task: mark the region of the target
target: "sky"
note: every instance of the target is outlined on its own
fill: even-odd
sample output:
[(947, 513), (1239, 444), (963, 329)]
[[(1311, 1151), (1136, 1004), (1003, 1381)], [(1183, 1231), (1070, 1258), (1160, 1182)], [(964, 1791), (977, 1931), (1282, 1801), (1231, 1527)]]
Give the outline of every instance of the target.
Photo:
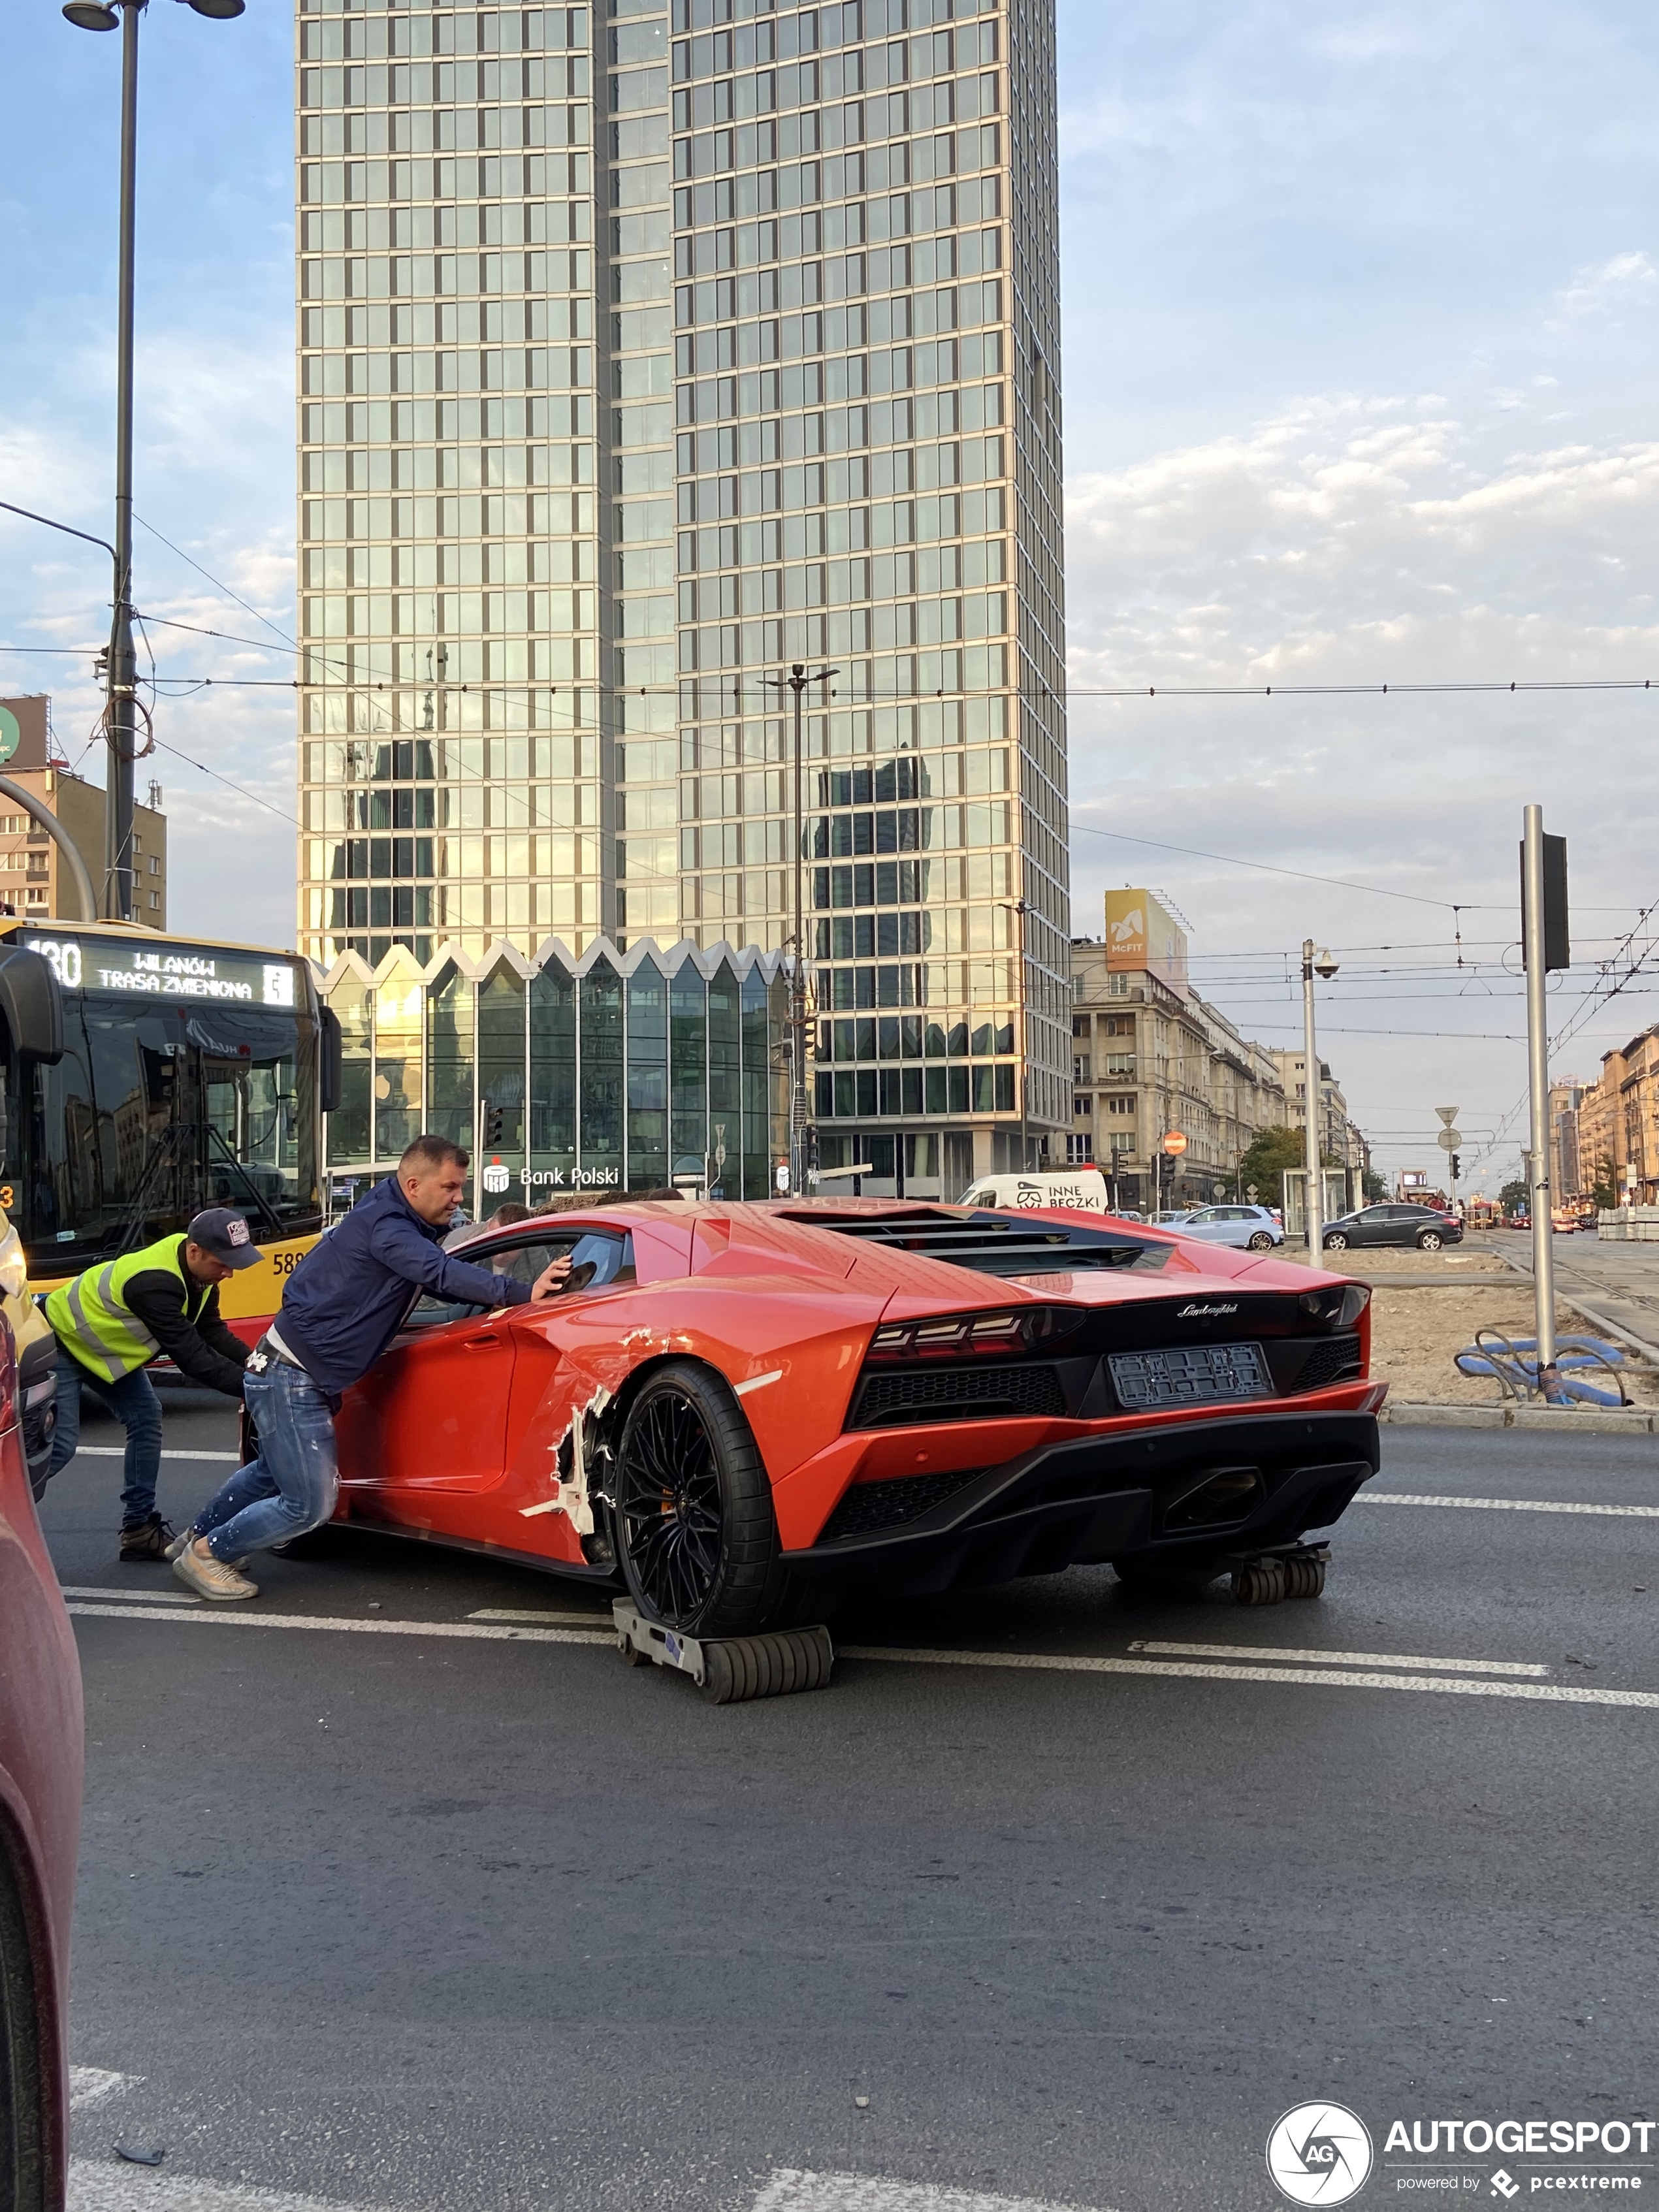
[[(1552, 985), (1556, 1073), (1593, 1078), (1601, 1055), (1659, 1018), (1645, 970), (1607, 994), (1653, 942), (1658, 697), (1641, 692), (1182, 699), (1182, 688), (1659, 679), (1659, 608), (1652, 592), (1659, 466), (1651, 364), (1659, 329), (1658, 26), (1650, 9), (1605, 0), (1060, 1), (1073, 931), (1097, 935), (1108, 884), (1157, 887), (1190, 924), (1195, 982), (1265, 1044), (1299, 1042), (1299, 945), (1310, 935), (1340, 963), (1321, 997), (1321, 1046), (1385, 1169), (1434, 1164), (1434, 1107), (1457, 1104), (1466, 1165), (1493, 1188), (1515, 1170), (1525, 1083), (1515, 857), (1525, 802), (1568, 839), (1577, 965)], [(165, 707), (151, 760), (172, 820), (173, 923), (181, 930), (293, 943), (293, 700), (278, 635), (293, 636), (291, 15), (269, 0), (226, 25), (155, 0), (143, 31), (137, 592), (159, 669), (221, 683)], [(118, 40), (71, 30), (51, 0), (14, 0), (6, 22), (11, 158), (0, 185), (0, 498), (108, 534)], [(107, 624), (107, 567), (93, 550), (0, 514), (0, 691), (51, 689), (58, 736), (75, 760), (97, 713), (88, 648)]]

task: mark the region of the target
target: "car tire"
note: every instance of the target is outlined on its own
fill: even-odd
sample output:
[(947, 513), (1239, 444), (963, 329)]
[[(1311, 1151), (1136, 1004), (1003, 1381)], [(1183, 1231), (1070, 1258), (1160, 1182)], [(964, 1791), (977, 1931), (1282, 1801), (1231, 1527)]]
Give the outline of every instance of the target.
[(1323, 1249), (1332, 1250), (1346, 1250), (1348, 1247), (1348, 1238), (1345, 1233), (1338, 1232), (1326, 1236), (1323, 1239)]
[(724, 1378), (701, 1363), (676, 1360), (650, 1374), (629, 1408), (617, 1444), (614, 1479), (616, 1550), (630, 1595), (647, 1618), (700, 1638), (744, 1636), (775, 1620), (785, 1595), (769, 1478), (747, 1422)]
[(50, 2087), (57, 2061), (56, 2052), (41, 2043), (42, 2014), (31, 1940), (30, 1917), (0, 1832), (0, 2202), (11, 2212), (46, 2212), (63, 2203), (64, 2178), (58, 2161)]
[(1267, 1231), (1258, 1231), (1252, 1234), (1248, 1241), (1249, 1249), (1257, 1252), (1265, 1252), (1272, 1249), (1274, 1239)]
[(1444, 1241), (1439, 1231), (1429, 1230), (1419, 1234), (1416, 1240), (1417, 1249), (1423, 1251), (1437, 1251), (1442, 1249)]

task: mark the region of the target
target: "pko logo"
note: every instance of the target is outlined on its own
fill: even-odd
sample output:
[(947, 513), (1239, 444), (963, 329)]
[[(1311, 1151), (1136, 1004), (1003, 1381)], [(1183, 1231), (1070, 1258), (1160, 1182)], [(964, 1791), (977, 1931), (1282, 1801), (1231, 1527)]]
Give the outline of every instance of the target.
[(1267, 2148), (1267, 2165), (1271, 2178), (1284, 2197), (1297, 2205), (1335, 2206), (1347, 2202), (1364, 2185), (1373, 2165), (1373, 2148), (1367, 2129), (1355, 2113), (1335, 2103), (1315, 2102), (1295, 2106), (1281, 2117), (1271, 2131)]
[(493, 1159), (483, 1170), (481, 1176), (482, 1187), (486, 1193), (495, 1194), (506, 1192), (510, 1187), (510, 1175), (507, 1167), (497, 1159)]

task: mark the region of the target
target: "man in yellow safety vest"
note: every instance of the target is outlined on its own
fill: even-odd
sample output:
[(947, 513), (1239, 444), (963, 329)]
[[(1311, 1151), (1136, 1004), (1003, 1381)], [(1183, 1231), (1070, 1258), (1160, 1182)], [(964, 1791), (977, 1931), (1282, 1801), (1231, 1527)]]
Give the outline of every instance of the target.
[(228, 1207), (213, 1207), (195, 1215), (184, 1235), (173, 1233), (142, 1249), (94, 1267), (50, 1293), (44, 1308), (58, 1344), (57, 1414), (50, 1474), (54, 1475), (74, 1457), (78, 1443), (82, 1390), (90, 1389), (126, 1430), (119, 1557), (125, 1564), (163, 1559), (173, 1531), (156, 1510), (155, 1495), (161, 1454), (162, 1411), (145, 1369), (164, 1355), (189, 1379), (240, 1399), (249, 1350), (220, 1317), (217, 1285), (235, 1272), (260, 1261), (246, 1219)]

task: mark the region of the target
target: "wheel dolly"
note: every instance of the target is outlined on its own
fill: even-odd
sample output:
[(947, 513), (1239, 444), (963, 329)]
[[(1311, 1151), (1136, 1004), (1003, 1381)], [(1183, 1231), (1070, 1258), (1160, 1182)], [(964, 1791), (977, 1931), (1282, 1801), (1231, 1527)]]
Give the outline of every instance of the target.
[(828, 1627), (818, 1626), (738, 1638), (698, 1640), (646, 1619), (631, 1601), (617, 1599), (611, 1607), (620, 1653), (629, 1666), (658, 1665), (690, 1674), (708, 1703), (724, 1705), (827, 1687), (836, 1656)]

